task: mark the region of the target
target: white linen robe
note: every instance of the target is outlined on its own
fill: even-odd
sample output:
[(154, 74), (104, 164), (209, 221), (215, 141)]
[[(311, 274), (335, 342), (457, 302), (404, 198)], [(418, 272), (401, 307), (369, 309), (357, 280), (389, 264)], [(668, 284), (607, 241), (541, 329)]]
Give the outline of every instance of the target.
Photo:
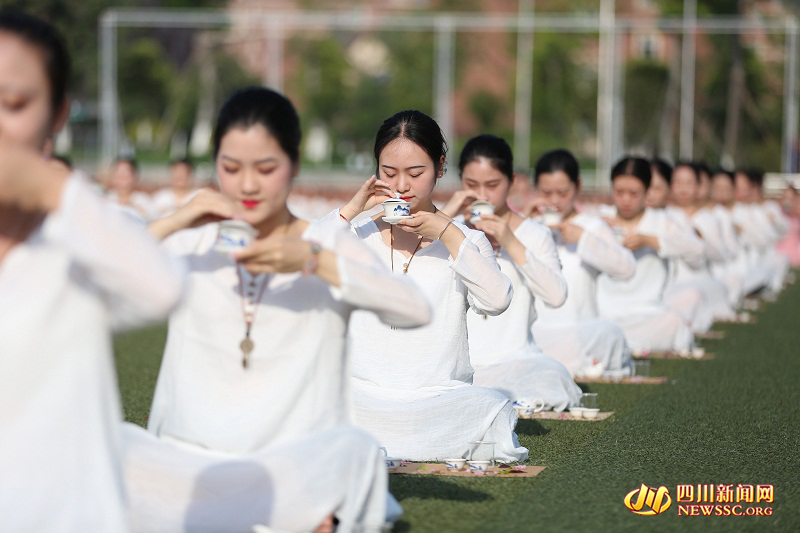
[[(254, 319), (251, 335), (255, 345), (248, 368), (244, 370), (239, 345), (245, 331), (236, 262), (213, 250), (218, 224), (178, 232), (163, 242), (166, 247), (189, 264), (189, 288), (186, 302), (170, 317), (168, 338), (147, 429), (160, 439), (148, 439), (138, 428), (128, 427), (127, 481), (130, 487), (135, 530), (145, 532), (228, 530), (259, 524), (294, 531), (312, 530), (334, 510), (344, 532), (360, 527), (370, 531), (379, 529), (386, 519), (387, 479), (378, 443), (350, 424), (348, 372), (345, 343), (349, 317), (355, 308), (367, 309), (391, 325), (415, 327), (430, 321), (430, 306), (411, 280), (390, 273), (363, 244), (351, 235), (344, 224), (311, 223), (302, 237), (337, 253), (340, 288), (332, 287), (317, 277), (296, 273), (270, 275)], [(238, 490), (230, 490), (235, 472), (253, 481), (255, 493), (243, 500)], [(306, 508), (304, 513), (285, 512), (274, 505), (290, 495), (298, 496), (292, 508)], [(213, 522), (203, 525), (202, 508), (214, 508)], [(163, 483), (170, 487), (168, 491), (147, 490)], [(242, 268), (245, 288), (253, 277)], [(326, 475), (318, 473), (328, 465), (334, 468)]]
[(119, 430), (122, 417), (112, 352), (111, 328), (135, 327), (163, 318), (178, 301), (183, 286), (181, 270), (147, 233), (105, 202), (83, 179), (73, 174), (66, 183), (59, 207), (24, 241), (12, 248), (0, 263), (0, 374), (4, 379), (0, 397), (0, 532), (128, 532), (124, 498)]
[[(473, 370), (470, 361), (467, 333), (467, 308), (490, 315), (498, 315), (509, 306), (513, 290), (510, 280), (498, 268), (491, 245), (483, 233), (453, 222), (466, 236), (455, 259), (451, 259), (446, 245), (437, 240), (417, 252), (407, 273), (420, 287), (434, 306), (434, 319), (428, 326), (408, 331), (391, 329), (369, 314), (357, 311), (353, 316), (349, 338), (353, 361), (354, 403), (357, 424), (376, 436), (391, 457), (414, 460), (434, 460), (469, 456), (471, 449), (470, 442), (482, 440), (496, 441), (495, 458), (505, 461), (521, 461), (527, 459), (527, 449), (520, 446), (514, 431), (517, 419), (509, 400), (500, 392), (472, 385)], [(353, 232), (389, 266), (392, 250), (384, 243), (377, 226), (369, 217), (353, 223)], [(399, 268), (407, 260), (399, 251), (394, 251), (394, 262)], [(488, 451), (488, 447), (480, 447), (475, 458)], [(338, 210), (327, 217), (338, 217)]]
[(535, 301), (542, 301), (551, 306), (561, 306), (567, 297), (567, 284), (562, 274), (558, 255), (549, 228), (530, 219), (525, 219), (513, 233), (526, 249), (526, 263), (518, 266), (504, 248), (497, 252), (497, 263), (512, 282), (514, 297), (508, 309), (498, 316), (490, 316), (470, 310), (468, 314), (468, 325), (470, 360), (474, 369), (473, 385), (499, 390), (512, 400), (525, 400), (542, 399), (546, 409), (561, 411), (579, 402), (581, 390), (573, 381), (567, 368), (555, 359), (544, 354), (534, 341), (530, 328), (536, 317)]
[(631, 355), (622, 330), (611, 322), (598, 318), (597, 299), (597, 277), (603, 272), (616, 279), (629, 279), (635, 273), (636, 263), (632, 253), (619, 244), (609, 226), (597, 216), (580, 213), (568, 220), (583, 229), (583, 234), (577, 243), (566, 244), (558, 233), (554, 232), (562, 267), (569, 289), (566, 301), (560, 308), (551, 308), (537, 301), (538, 320), (533, 324), (533, 335), (544, 352), (562, 362), (573, 375), (594, 375), (603, 374), (609, 377), (625, 376), (630, 373)]
[(598, 306), (600, 315), (621, 327), (633, 352), (660, 351), (690, 352), (693, 346), (693, 335), (687, 322), (679, 315), (665, 306), (662, 297), (668, 274), (667, 262), (669, 258), (681, 256), (693, 264), (700, 264), (705, 259), (702, 242), (694, 235), (685, 233), (664, 211), (647, 208), (636, 230), (640, 234), (658, 237), (659, 250), (647, 247), (633, 251), (637, 264), (635, 275), (629, 280), (619, 280), (602, 273), (598, 279)]
[[(670, 260), (670, 276), (665, 291), (664, 298), (668, 305), (690, 320), (693, 330), (698, 333), (708, 331), (715, 320), (733, 320), (737, 316), (729, 304), (727, 288), (721, 280), (713, 278), (710, 267), (712, 261), (723, 261), (726, 255), (721, 227), (710, 209), (701, 208), (690, 217), (680, 208), (668, 207), (665, 211), (673, 217), (686, 233), (696, 235), (695, 231), (700, 233), (705, 255), (705, 261), (693, 264), (680, 257), (675, 257)], [(687, 306), (685, 302), (693, 298), (695, 292), (699, 292), (700, 297)]]

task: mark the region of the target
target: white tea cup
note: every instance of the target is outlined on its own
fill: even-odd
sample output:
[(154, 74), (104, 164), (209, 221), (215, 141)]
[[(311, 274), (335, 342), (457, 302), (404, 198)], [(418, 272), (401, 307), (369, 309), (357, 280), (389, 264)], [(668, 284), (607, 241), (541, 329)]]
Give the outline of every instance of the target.
[(513, 406), (519, 417), (520, 416), (527, 416), (532, 415), (535, 413), (543, 411), (546, 405), (543, 399), (531, 399), (523, 398), (514, 401)]
[(558, 211), (554, 209), (548, 209), (543, 211), (541, 215), (542, 223), (547, 226), (550, 227), (558, 226), (563, 221), (563, 215)]
[(445, 459), (445, 465), (448, 470), (462, 470), (466, 463), (466, 459), (462, 458), (454, 458), (452, 459)]
[(386, 218), (395, 219), (401, 217), (405, 217), (410, 216), (410, 209), (411, 203), (401, 199), (402, 198), (390, 198), (382, 203), (384, 213)]
[(493, 205), (487, 201), (481, 200), (477, 200), (470, 205), (470, 214), (471, 218), (470, 221), (474, 223), (481, 218), (481, 215), (493, 215), (495, 210)]
[(468, 462), (470, 471), (486, 471), (490, 469), (491, 465), (491, 461), (485, 460), (473, 460)]
[(214, 250), (220, 253), (226, 254), (246, 248), (251, 245), (257, 234), (257, 230), (252, 226), (246, 222), (241, 220), (224, 220), (219, 223), (217, 239), (214, 245)]
[(583, 412), (582, 414), (583, 418), (590, 419), (595, 419), (597, 418), (600, 411), (600, 409), (598, 408), (583, 408)]

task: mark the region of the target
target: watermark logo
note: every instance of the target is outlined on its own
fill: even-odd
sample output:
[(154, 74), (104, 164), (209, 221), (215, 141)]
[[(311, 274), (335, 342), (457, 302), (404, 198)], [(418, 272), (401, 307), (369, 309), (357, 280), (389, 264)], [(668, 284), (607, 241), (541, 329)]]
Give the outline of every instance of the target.
[(642, 484), (642, 486), (628, 493), (624, 500), (624, 504), (632, 513), (640, 515), (657, 515), (669, 509), (672, 503), (668, 488), (663, 486), (657, 488), (652, 488)]
[[(678, 484), (675, 489), (677, 516), (772, 516), (775, 499), (774, 485), (730, 484)], [(625, 506), (634, 514), (648, 516), (660, 514), (668, 510), (673, 503), (667, 486), (655, 488), (642, 484), (640, 487), (628, 493), (624, 499)]]

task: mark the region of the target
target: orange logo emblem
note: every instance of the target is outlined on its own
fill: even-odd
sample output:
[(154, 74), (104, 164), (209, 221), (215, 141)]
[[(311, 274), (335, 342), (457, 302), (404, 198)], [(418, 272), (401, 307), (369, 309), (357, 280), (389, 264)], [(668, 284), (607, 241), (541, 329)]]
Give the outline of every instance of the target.
[(667, 510), (671, 505), (672, 501), (668, 490), (664, 485), (656, 489), (642, 484), (641, 487), (634, 490), (627, 494), (624, 500), (625, 506), (632, 512), (639, 515), (654, 515), (659, 514)]

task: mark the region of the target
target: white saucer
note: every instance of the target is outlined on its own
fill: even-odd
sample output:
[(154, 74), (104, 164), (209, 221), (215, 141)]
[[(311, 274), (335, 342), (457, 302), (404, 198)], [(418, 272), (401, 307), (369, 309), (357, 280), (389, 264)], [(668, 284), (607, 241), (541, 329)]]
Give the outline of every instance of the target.
[(393, 225), (397, 224), (400, 220), (406, 220), (414, 218), (411, 216), (401, 216), (399, 217), (382, 217), (382, 220), (387, 223)]

